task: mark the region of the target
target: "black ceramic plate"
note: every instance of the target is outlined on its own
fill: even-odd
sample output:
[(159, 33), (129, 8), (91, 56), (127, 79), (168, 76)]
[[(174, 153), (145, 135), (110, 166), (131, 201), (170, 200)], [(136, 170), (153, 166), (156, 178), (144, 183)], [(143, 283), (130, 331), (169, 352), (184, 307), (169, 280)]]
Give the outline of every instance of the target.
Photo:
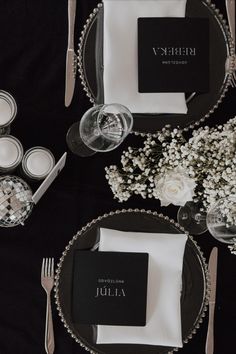
[[(168, 124), (174, 127), (178, 126), (185, 129), (192, 128), (205, 120), (218, 106), (225, 94), (230, 83), (232, 72), (232, 58), (233, 52), (232, 40), (225, 22), (219, 12), (209, 0), (192, 0), (187, 2), (186, 16), (191, 17), (205, 17), (209, 19), (210, 27), (210, 92), (203, 94), (195, 94), (191, 100), (191, 93), (185, 95), (188, 100), (188, 114), (134, 114), (134, 131), (141, 133), (150, 133), (154, 134)], [(78, 55), (78, 63), (81, 80), (85, 90), (93, 103), (103, 103), (103, 7), (100, 3), (91, 15), (86, 24), (80, 40)]]
[[(91, 353), (108, 354), (162, 354), (171, 352), (174, 348), (170, 348), (158, 346), (123, 344), (96, 345), (96, 326), (73, 324), (71, 317), (71, 301), (73, 254), (75, 249), (92, 249), (99, 241), (99, 235), (98, 231), (100, 227), (126, 231), (131, 231), (163, 233), (184, 233), (183, 229), (173, 221), (156, 213), (142, 210), (123, 210), (108, 214), (94, 220), (81, 230), (71, 241), (64, 252), (57, 270), (55, 292), (57, 305), (61, 318), (72, 337), (80, 344), (88, 349)], [(183, 283), (181, 299), (182, 337), (185, 343), (189, 340), (202, 320), (206, 307), (208, 292), (208, 287), (206, 266), (200, 250), (194, 241), (189, 237), (187, 241), (184, 257), (183, 274)]]

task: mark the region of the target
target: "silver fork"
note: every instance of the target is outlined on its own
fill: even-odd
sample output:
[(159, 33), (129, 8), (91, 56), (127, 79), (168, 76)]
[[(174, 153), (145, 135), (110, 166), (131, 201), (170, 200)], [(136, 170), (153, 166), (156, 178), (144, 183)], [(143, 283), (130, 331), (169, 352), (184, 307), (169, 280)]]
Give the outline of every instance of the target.
[(42, 263), (41, 274), (41, 284), (45, 291), (47, 295), (46, 319), (45, 324), (45, 349), (47, 354), (53, 354), (54, 352), (55, 347), (54, 336), (53, 325), (51, 307), (51, 301), (50, 297), (52, 288), (53, 288), (54, 282), (54, 258), (44, 258)]
[[(235, 9), (235, 0), (225, 0), (225, 4), (227, 13), (228, 21), (232, 38), (233, 38), (234, 48), (235, 49)], [(232, 87), (236, 87), (236, 67), (235, 58), (234, 56), (233, 68), (233, 72), (231, 81), (231, 85)], [(235, 50), (233, 51), (235, 52)], [(235, 53), (233, 54), (235, 55)]]

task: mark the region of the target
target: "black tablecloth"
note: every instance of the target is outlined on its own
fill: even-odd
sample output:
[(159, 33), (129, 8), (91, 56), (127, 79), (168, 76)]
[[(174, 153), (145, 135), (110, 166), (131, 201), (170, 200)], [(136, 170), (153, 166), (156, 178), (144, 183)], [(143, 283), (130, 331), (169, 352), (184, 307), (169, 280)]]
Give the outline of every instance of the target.
[[(103, 213), (121, 208), (136, 207), (161, 211), (159, 201), (134, 198), (122, 205), (115, 201), (104, 177), (104, 167), (118, 162), (123, 148), (129, 145), (141, 143), (141, 138), (130, 136), (122, 146), (113, 152), (105, 154), (98, 154), (89, 158), (79, 158), (69, 153), (66, 167), (33, 211), (25, 226), (8, 229), (0, 228), (0, 354), (44, 354), (44, 332), (46, 296), (40, 284), (41, 259), (46, 256), (53, 256), (58, 261), (65, 247), (76, 231), (89, 221)], [(33, 146), (40, 145), (50, 148), (58, 159), (67, 148), (65, 140), (66, 133), (71, 124), (79, 119), (90, 105), (88, 99), (82, 90), (79, 80), (77, 80), (73, 102), (68, 109), (64, 107), (65, 56), (67, 44), (67, 0), (0, 0), (0, 89), (8, 91), (15, 97), (18, 107), (17, 117), (12, 127), (12, 134), (21, 140), (25, 150)], [(215, 354), (230, 354), (235, 351), (236, 317), (236, 257), (231, 255), (225, 246), (216, 242), (208, 233), (196, 238), (208, 260), (211, 248), (216, 244), (219, 248), (219, 262), (217, 300), (215, 320)], [(85, 352), (67, 333), (59, 318), (53, 302), (53, 313), (56, 345), (55, 354), (76, 354)], [(220, 107), (207, 123), (211, 125), (225, 121), (236, 113), (236, 91), (231, 88)], [(76, 39), (77, 43), (85, 20), (96, 5), (96, 0), (77, 0)], [(206, 319), (195, 336), (180, 352), (182, 353), (203, 354), (206, 336), (207, 321)], [(177, 207), (162, 208), (163, 212), (176, 219)], [(217, 6), (224, 12), (224, 0), (216, 0)]]

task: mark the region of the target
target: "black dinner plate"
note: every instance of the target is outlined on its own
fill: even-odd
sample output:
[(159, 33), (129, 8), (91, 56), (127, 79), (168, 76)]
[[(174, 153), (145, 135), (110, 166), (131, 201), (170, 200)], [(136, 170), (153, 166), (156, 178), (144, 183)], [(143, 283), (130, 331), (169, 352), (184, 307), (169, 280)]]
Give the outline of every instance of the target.
[[(208, 0), (192, 0), (187, 2), (186, 16), (191, 17), (204, 17), (209, 19), (210, 29), (210, 89), (209, 93), (195, 94), (191, 100), (192, 93), (186, 93), (186, 99), (190, 99), (188, 103), (188, 114), (134, 114), (134, 131), (141, 133), (155, 133), (161, 130), (165, 125), (169, 124), (173, 127), (192, 128), (202, 122), (217, 108), (225, 94), (230, 83), (231, 75), (230, 69), (228, 69), (229, 59), (233, 53), (232, 40), (225, 22), (213, 4)], [(79, 69), (83, 85), (90, 99), (94, 103), (99, 104), (104, 102), (103, 91), (103, 7), (100, 3), (98, 8), (94, 10), (85, 26), (80, 42), (79, 49)]]
[[(150, 232), (159, 233), (184, 233), (183, 229), (171, 220), (156, 213), (143, 210), (123, 210), (110, 213), (98, 218), (90, 223), (79, 232), (74, 237), (64, 251), (57, 271), (55, 292), (57, 305), (61, 318), (72, 337), (79, 343), (93, 353), (106, 354), (162, 354), (171, 352), (174, 348), (161, 346), (145, 345), (121, 344), (96, 344), (96, 326), (88, 325), (81, 325), (73, 323), (71, 313), (72, 281), (73, 253), (75, 249), (80, 249), (85, 250), (92, 249), (99, 241), (99, 228), (101, 227), (125, 231)], [(203, 257), (199, 248), (190, 236), (188, 238), (185, 250), (183, 268), (181, 302), (182, 336), (185, 343), (189, 340), (201, 321), (206, 308), (208, 289), (206, 265)]]

